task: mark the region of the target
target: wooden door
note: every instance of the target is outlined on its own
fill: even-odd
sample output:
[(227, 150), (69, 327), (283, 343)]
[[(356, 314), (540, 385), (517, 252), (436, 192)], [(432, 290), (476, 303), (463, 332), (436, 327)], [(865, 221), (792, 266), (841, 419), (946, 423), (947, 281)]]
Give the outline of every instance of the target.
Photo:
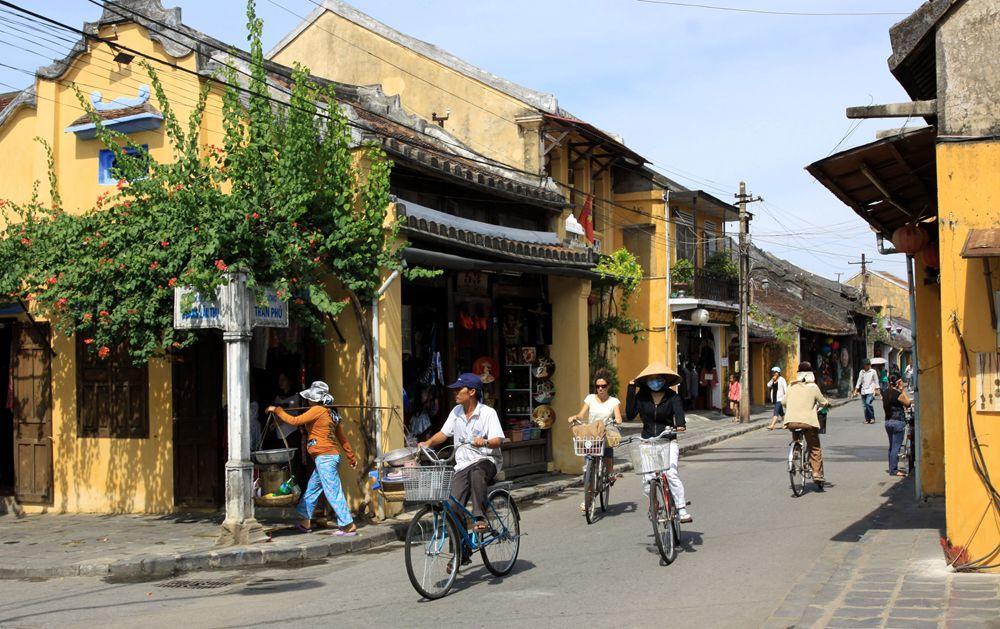
[(213, 507), (221, 504), (224, 491), (224, 460), (225, 444), (219, 444), (224, 435), (222, 428), (223, 348), (218, 334), (206, 334), (201, 340), (177, 354), (173, 366), (173, 409), (174, 485), (175, 505), (183, 507)]
[(16, 324), (13, 330), (13, 346), (11, 366), (13, 394), (14, 449), (16, 485), (15, 492), (22, 503), (51, 504), (53, 497), (52, 468), (52, 409), (50, 332), (47, 324)]

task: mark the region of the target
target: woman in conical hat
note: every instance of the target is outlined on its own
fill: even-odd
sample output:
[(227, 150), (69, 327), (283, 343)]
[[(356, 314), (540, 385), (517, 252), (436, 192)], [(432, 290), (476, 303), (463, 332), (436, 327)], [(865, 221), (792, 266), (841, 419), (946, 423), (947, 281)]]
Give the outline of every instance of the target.
[[(681, 397), (672, 387), (680, 383), (681, 377), (673, 370), (663, 363), (658, 361), (650, 364), (629, 383), (626, 404), (626, 415), (630, 421), (639, 416), (643, 424), (642, 438), (654, 438), (671, 426), (678, 432), (684, 432), (686, 428), (685, 416)], [(686, 508), (684, 488), (678, 474), (679, 447), (676, 438), (668, 442), (671, 464), (666, 473), (669, 487), (678, 507), (679, 514), (682, 522), (692, 522), (693, 518)], [(648, 483), (643, 486), (648, 492)]]

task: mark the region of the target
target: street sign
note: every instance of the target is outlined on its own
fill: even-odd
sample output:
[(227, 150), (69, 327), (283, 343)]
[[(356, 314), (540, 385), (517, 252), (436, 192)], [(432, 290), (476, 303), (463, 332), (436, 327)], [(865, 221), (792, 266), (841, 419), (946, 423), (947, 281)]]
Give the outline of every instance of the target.
[[(215, 295), (210, 297), (201, 294), (191, 287), (179, 287), (174, 289), (174, 329), (233, 329), (239, 327), (235, 317), (230, 317), (227, 309), (225, 295), (229, 286), (218, 287)], [(264, 287), (262, 298), (256, 303), (251, 300), (246, 300), (251, 315), (242, 320), (250, 320), (252, 327), (289, 327), (288, 302), (278, 297), (276, 291), (270, 287)]]

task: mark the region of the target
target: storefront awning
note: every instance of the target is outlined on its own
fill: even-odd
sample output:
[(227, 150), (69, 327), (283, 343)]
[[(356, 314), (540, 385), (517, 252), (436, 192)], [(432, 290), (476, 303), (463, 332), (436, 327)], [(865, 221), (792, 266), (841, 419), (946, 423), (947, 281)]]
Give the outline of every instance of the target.
[(901, 226), (935, 216), (937, 212), (936, 167), (935, 145), (937, 128), (929, 126), (880, 139), (874, 142), (841, 152), (808, 165), (805, 169), (886, 238)]
[(489, 271), (499, 273), (520, 273), (550, 275), (595, 280), (600, 279), (600, 275), (590, 270), (569, 267), (526, 264), (504, 261), (493, 261), (469, 258), (445, 253), (412, 247), (408, 247), (403, 251), (403, 256), (407, 263), (411, 265), (434, 269), (444, 269), (462, 271)]

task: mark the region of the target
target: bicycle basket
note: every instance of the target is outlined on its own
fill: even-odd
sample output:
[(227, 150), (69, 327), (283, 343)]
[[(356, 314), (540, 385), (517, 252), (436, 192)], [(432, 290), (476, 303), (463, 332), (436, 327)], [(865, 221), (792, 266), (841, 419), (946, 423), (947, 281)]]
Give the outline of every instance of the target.
[(421, 467), (403, 468), (403, 485), (405, 500), (412, 502), (441, 501), (448, 499), (454, 474), (454, 466), (425, 466)]
[(574, 453), (578, 456), (603, 456), (605, 440), (604, 439), (589, 437), (573, 437)]
[(666, 469), (670, 466), (670, 443), (634, 443), (629, 450), (630, 457), (633, 467), (633, 471), (638, 474), (650, 473)]

